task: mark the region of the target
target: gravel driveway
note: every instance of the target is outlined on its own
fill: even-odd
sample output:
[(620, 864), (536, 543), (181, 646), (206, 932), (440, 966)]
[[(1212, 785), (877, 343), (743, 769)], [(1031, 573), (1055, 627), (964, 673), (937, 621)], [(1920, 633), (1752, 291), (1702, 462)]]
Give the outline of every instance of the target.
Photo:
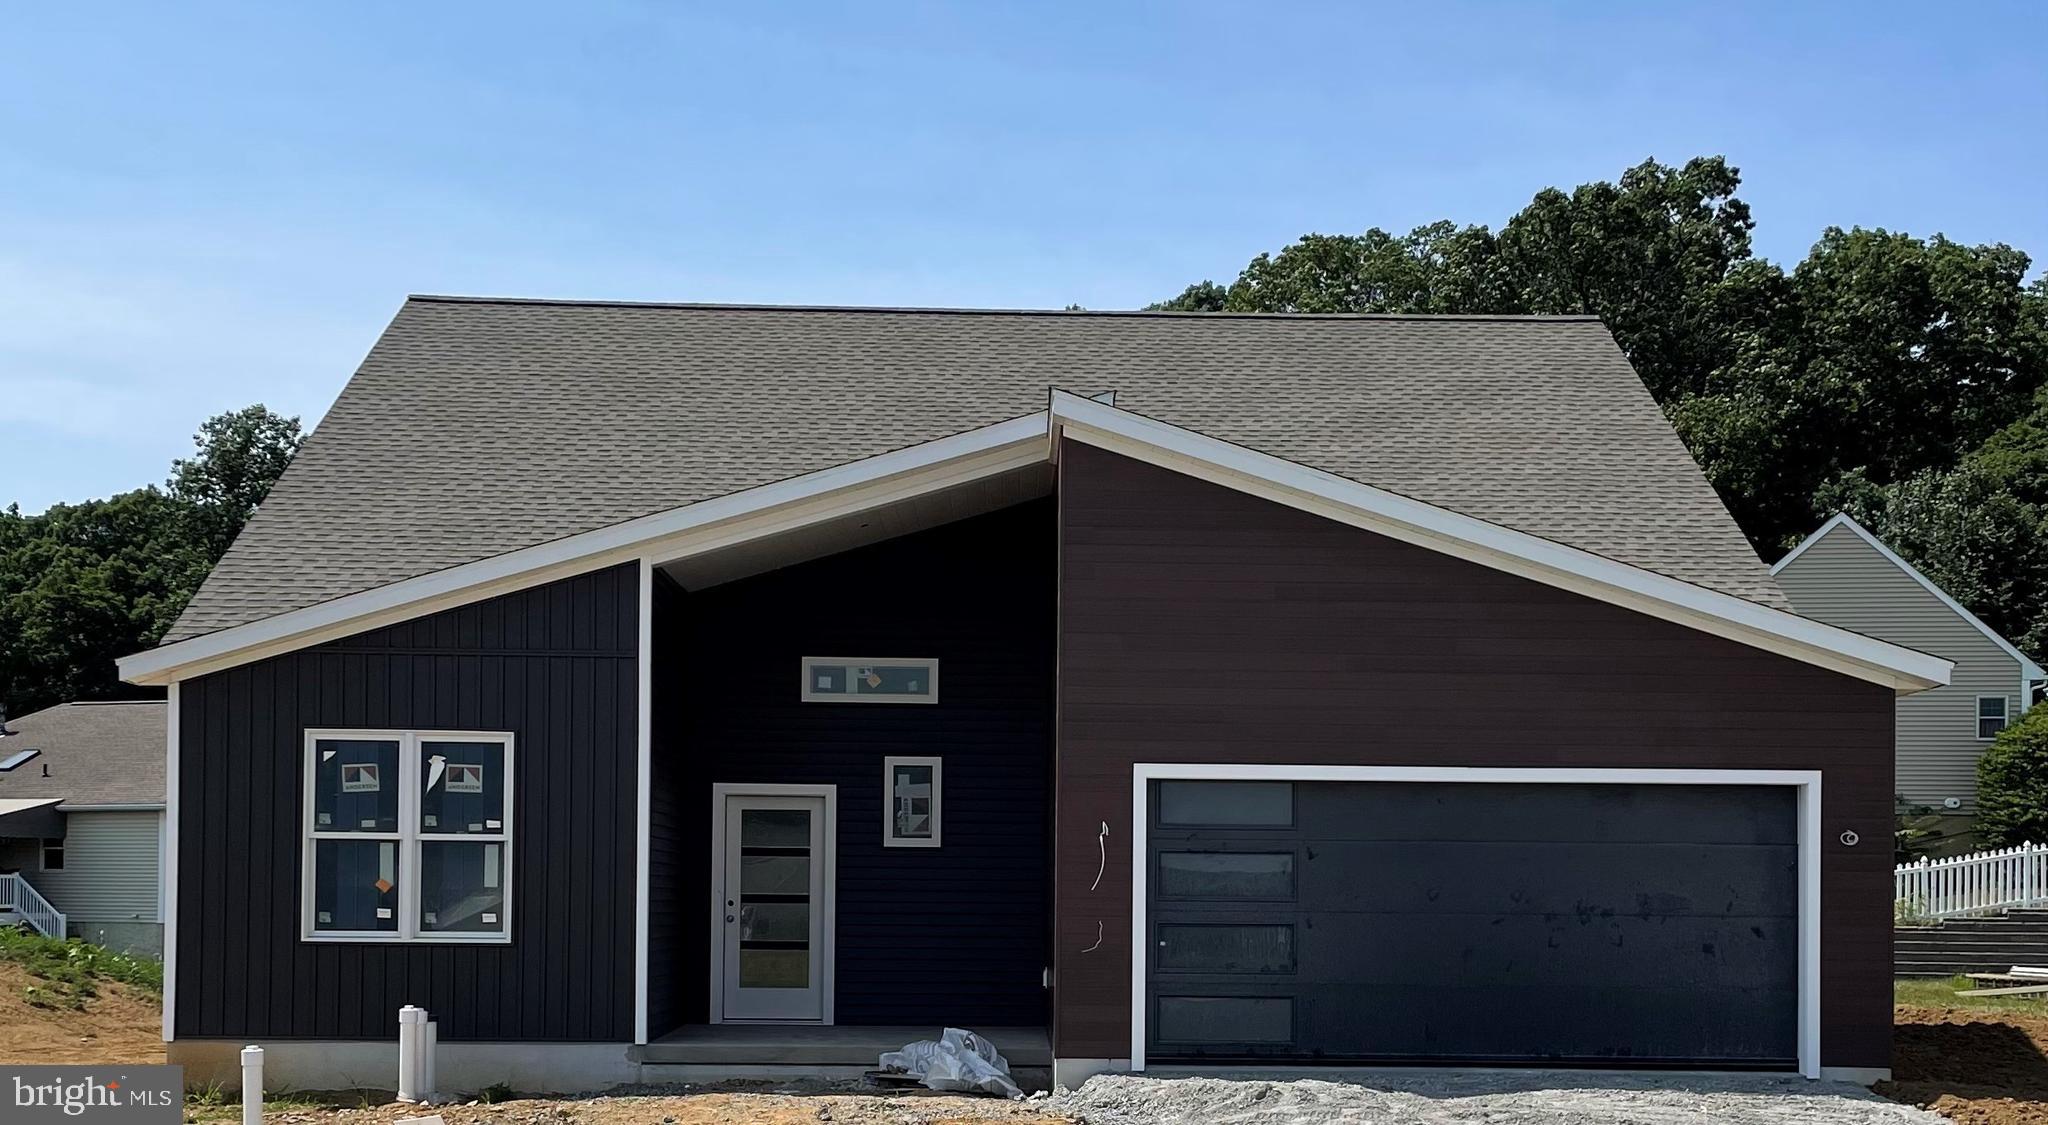
[(1269, 1074), (1239, 1079), (1097, 1076), (1075, 1091), (1057, 1091), (1039, 1104), (1090, 1125), (1313, 1125), (1333, 1122), (1393, 1125), (1483, 1122), (1492, 1125), (1579, 1125), (1585, 1123), (1771, 1125), (1946, 1125), (1945, 1117), (1885, 1100), (1858, 1086), (1772, 1077), (1726, 1076), (1654, 1077), (1533, 1071), (1519, 1072), (1384, 1071), (1350, 1082)]

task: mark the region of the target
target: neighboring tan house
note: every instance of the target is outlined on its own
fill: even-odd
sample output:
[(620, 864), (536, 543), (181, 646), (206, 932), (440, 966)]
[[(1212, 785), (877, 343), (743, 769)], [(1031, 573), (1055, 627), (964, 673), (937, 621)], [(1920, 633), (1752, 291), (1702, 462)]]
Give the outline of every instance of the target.
[(234, 1081), (243, 1044), (260, 1043), (277, 1084), (317, 1089), (389, 1080), (400, 1005), (433, 1013), (443, 1089), (585, 1087), (726, 1073), (859, 1072), (882, 1050), (959, 1025), (1072, 1084), (1093, 1071), (1193, 1064), (1410, 1062), (1743, 1068), (1870, 1079), (1890, 1067), (1893, 699), (1948, 682), (1948, 661), (1796, 615), (1603, 326), (1592, 318), (989, 312), (412, 298), (159, 647), (121, 660), (125, 679), (169, 689), (173, 881), (164, 1036), (190, 1079)]
[(165, 801), (166, 705), (161, 701), (69, 702), (5, 722), (0, 744), (0, 894), (0, 920), (21, 921), (54, 934), (49, 908), (63, 915), (62, 933), (121, 950), (160, 955), (163, 931), (159, 897)]
[(1772, 567), (1778, 583), (1799, 614), (1953, 661), (1951, 684), (1897, 700), (1897, 788), (1904, 805), (1926, 807), (1961, 818), (1973, 818), (1976, 810), (1976, 766), (1989, 742), (2029, 706), (2043, 669), (1845, 513), (1835, 515)]

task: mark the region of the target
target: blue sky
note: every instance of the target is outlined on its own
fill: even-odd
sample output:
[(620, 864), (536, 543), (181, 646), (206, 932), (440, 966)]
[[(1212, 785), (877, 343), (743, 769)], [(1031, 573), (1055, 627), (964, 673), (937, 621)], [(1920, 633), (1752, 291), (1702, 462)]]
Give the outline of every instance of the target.
[(406, 292), (821, 303), (1134, 308), (1207, 276), (1228, 281), (1249, 257), (1311, 231), (1400, 229), (1439, 218), (1498, 225), (1541, 187), (1613, 177), (1633, 162), (1721, 152), (1742, 168), (1763, 255), (1796, 260), (1825, 225), (1871, 225), (2011, 244), (2048, 259), (2048, 21), (2028, 5), (1640, 5), (844, 4), (497, 3), (483, 4), (15, 5), (0, 35), (0, 499), (30, 510), (159, 481), (205, 415), (257, 401), (317, 419)]

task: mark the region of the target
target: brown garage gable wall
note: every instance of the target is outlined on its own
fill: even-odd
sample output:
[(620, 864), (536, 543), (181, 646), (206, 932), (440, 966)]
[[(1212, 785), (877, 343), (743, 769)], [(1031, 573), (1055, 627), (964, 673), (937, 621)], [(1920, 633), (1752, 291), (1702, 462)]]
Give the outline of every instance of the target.
[[(1061, 448), (1056, 848), (1055, 1053), (1068, 1058), (1126, 1058), (1130, 1052), (1131, 775), (1134, 762), (1776, 769), (1823, 770), (1821, 1064), (1831, 1067), (1889, 1067), (1893, 693), (1886, 689), (1068, 441)], [(1108, 823), (1107, 866), (1096, 890), (1098, 829)], [(1848, 829), (1863, 838), (1853, 849), (1838, 839)]]

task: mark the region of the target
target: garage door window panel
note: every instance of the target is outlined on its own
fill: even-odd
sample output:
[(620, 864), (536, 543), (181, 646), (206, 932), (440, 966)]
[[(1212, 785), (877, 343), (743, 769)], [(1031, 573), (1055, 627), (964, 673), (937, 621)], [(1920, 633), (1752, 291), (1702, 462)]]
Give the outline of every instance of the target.
[(1262, 1044), (1270, 1046), (1290, 1044), (1294, 1037), (1294, 1004), (1292, 998), (1271, 996), (1160, 996), (1155, 1014), (1160, 1042), (1212, 1048)]
[(1161, 851), (1156, 859), (1155, 882), (1161, 900), (1270, 901), (1293, 901), (1296, 893), (1297, 858), (1293, 850), (1217, 851)]
[(1162, 972), (1221, 973), (1292, 973), (1295, 969), (1294, 926), (1290, 924), (1214, 924), (1162, 923), (1156, 930), (1157, 965)]
[(1157, 789), (1157, 824), (1162, 827), (1283, 828), (1295, 825), (1294, 784), (1289, 782), (1239, 782), (1161, 781)]

